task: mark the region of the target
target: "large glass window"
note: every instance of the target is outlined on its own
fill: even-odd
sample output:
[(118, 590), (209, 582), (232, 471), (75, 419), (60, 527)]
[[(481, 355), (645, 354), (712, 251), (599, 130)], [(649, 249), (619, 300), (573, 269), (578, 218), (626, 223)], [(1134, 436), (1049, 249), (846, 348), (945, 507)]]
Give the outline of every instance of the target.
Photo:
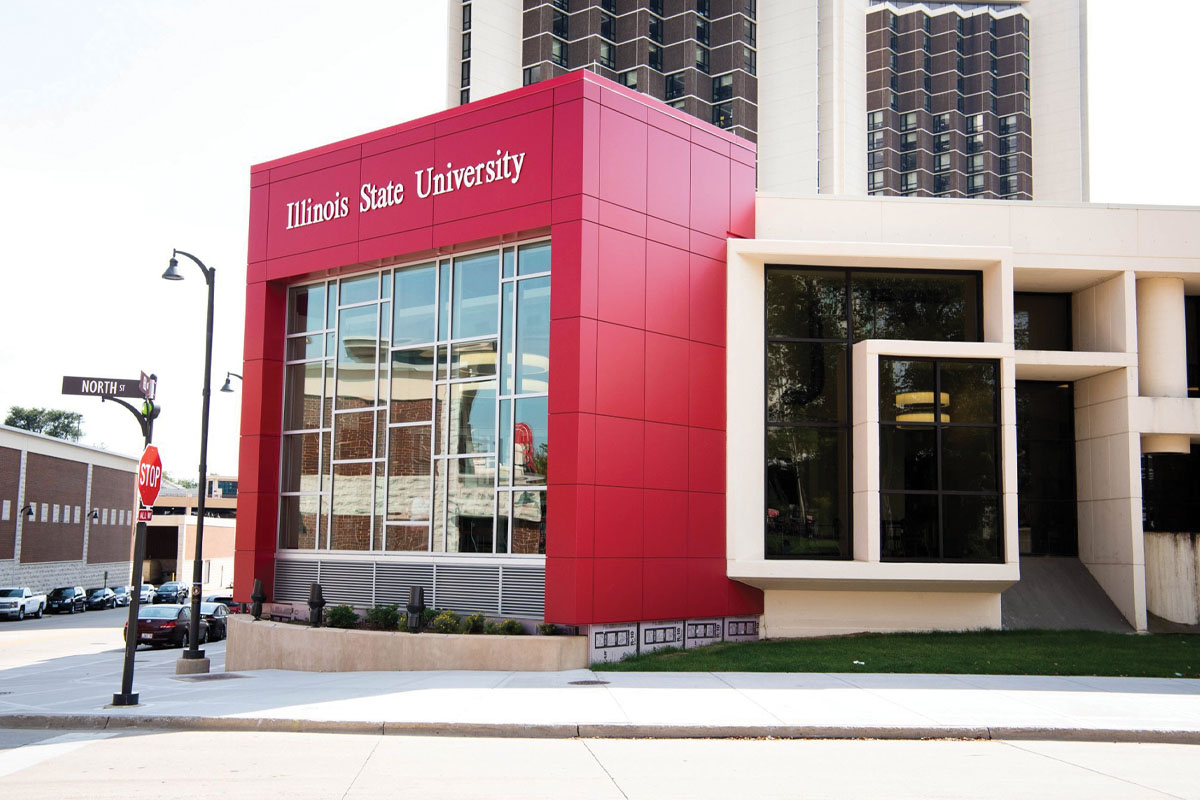
[(765, 552), (768, 558), (850, 558), (852, 535), (850, 508), (851, 474), (851, 407), (850, 360), (852, 343), (864, 338), (976, 341), (981, 338), (978, 273), (963, 273), (839, 270), (815, 268), (769, 267), (766, 276), (766, 382), (767, 392)]
[(998, 401), (998, 365), (997, 361), (945, 360), (881, 357), (879, 363), (879, 421), (881, 556), (884, 560), (989, 562), (1003, 560), (1000, 500), (1000, 453)]
[(286, 346), (280, 547), (291, 549), (479, 553), (544, 553), (549, 360), (550, 243), (543, 241), (361, 275), (290, 290)]

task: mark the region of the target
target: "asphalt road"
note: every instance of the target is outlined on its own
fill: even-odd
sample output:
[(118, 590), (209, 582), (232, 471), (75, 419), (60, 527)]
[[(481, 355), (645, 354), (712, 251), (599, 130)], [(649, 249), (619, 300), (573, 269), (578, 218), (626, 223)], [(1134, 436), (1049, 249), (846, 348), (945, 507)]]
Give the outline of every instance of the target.
[(8, 796), (29, 800), (86, 797), (90, 800), (177, 795), (241, 798), (441, 798), (570, 798), (574, 800), (636, 798), (1001, 798), (1028, 797), (1083, 798), (1200, 798), (1200, 760), (1193, 746), (982, 741), (611, 740), (484, 739), (327, 734), (122, 731), (57, 732), (0, 730), (0, 788)]
[[(95, 654), (124, 649), (123, 632), (128, 615), (128, 607), (57, 615), (47, 614), (41, 619), (28, 618), (20, 621), (0, 621), (0, 670), (51, 661), (55, 659)], [(155, 659), (172, 652), (178, 658), (178, 650), (151, 651), (147, 646), (138, 649), (140, 659), (143, 653), (155, 652)], [(204, 645), (206, 652), (213, 647), (219, 648), (223, 655), (224, 642)], [(0, 671), (0, 684), (4, 677)]]

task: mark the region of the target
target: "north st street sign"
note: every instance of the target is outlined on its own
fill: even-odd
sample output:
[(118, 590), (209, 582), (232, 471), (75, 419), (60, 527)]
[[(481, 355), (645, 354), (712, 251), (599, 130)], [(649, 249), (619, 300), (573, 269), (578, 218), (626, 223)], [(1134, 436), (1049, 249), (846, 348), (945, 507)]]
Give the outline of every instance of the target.
[(62, 386), (62, 394), (71, 395), (130, 398), (144, 398), (141, 378), (124, 379), (89, 377), (64, 376)]

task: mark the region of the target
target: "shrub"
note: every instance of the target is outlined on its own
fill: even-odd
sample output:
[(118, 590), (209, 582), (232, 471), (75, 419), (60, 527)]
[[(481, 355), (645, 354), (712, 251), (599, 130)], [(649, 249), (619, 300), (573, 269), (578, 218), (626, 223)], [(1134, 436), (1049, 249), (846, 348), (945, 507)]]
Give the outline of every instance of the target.
[(460, 632), (466, 634), (478, 634), (483, 633), (486, 621), (484, 615), (480, 613), (475, 613), (463, 619), (461, 623)]
[(501, 632), (500, 625), (494, 621), (489, 620), (485, 623), (483, 633), (489, 635), (499, 635)]
[(433, 619), (441, 613), (438, 609), (426, 607), (422, 612), (421, 621), (421, 628), (428, 628), (432, 622)]
[(447, 610), (439, 613), (430, 621), (429, 626), (433, 631), (446, 634), (457, 633), (460, 628), (460, 618), (454, 611)]
[(350, 628), (355, 626), (359, 620), (359, 616), (350, 605), (337, 605), (325, 609), (325, 617), (326, 623), (329, 627), (342, 628)]
[(557, 625), (552, 623), (539, 623), (537, 629), (539, 634), (545, 636), (551, 636), (558, 635), (560, 631)]
[(521, 621), (510, 619), (504, 621), (499, 625), (501, 634), (506, 635), (523, 635), (525, 631)]
[(367, 625), (373, 628), (383, 630), (395, 630), (399, 622), (399, 613), (397, 604), (379, 605), (367, 610), (365, 618)]
[(407, 612), (398, 612), (397, 623), (397, 628), (402, 631), (407, 631), (408, 625), (408, 616)]

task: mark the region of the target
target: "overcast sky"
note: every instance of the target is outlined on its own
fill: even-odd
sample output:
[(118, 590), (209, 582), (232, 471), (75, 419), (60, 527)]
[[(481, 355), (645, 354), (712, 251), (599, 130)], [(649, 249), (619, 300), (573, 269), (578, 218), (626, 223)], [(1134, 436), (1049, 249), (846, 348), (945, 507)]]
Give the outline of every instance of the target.
[[(195, 265), (181, 262), (185, 282), (160, 281), (173, 247), (192, 252), (218, 271), (209, 472), (236, 473), (241, 394), (218, 393), (227, 371), (241, 372), (249, 169), (250, 165), (438, 111), (443, 101), (445, 21), (433, 0), (314, 2), (310, 0), (218, 0), (161, 2), (118, 0), (0, 0), (0, 266), (4, 277), (0, 340), (0, 413), (15, 405), (64, 408), (84, 413), (84, 442), (136, 456), (141, 436), (128, 412), (98, 399), (60, 396), (62, 375), (136, 377), (140, 370), (157, 373), (163, 413), (154, 432), (168, 473), (195, 479), (198, 465), (205, 299), (203, 279)], [(1089, 0), (1089, 37), (1092, 200), (1106, 202), (1200, 205), (1200, 160), (1189, 157), (1188, 137), (1200, 128), (1200, 115), (1190, 81), (1200, 4), (1179, 0), (1132, 5), (1115, 0)]]

